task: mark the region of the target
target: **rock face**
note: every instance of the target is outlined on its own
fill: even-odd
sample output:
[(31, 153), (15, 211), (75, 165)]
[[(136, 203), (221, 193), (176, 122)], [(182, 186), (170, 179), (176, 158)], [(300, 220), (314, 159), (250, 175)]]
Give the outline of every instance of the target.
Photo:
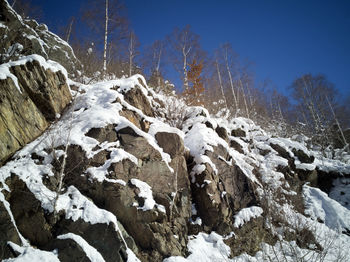
[(76, 58), (71, 47), (64, 41), (54, 34), (49, 31), (46, 25), (42, 24), (39, 25), (36, 21), (22, 19), (9, 5), (6, 0), (0, 0), (0, 63), (4, 63), (16, 60), (22, 56), (37, 54), (43, 57), (57, 62), (64, 66), (70, 74), (75, 74), (80, 67), (80, 63)]
[[(269, 137), (263, 130), (248, 119), (237, 118), (228, 123), (210, 117), (203, 107), (182, 107), (180, 115), (181, 130), (168, 124), (166, 100), (149, 89), (140, 75), (77, 88), (77, 96), (73, 108), (63, 111), (72, 100), (64, 68), (46, 58), (58, 61), (71, 71), (75, 70), (75, 58), (69, 46), (34, 21), (24, 21), (10, 8), (6, 1), (0, 0), (0, 31), (3, 35), (1, 62), (20, 57), (17, 61), (0, 65), (0, 260), (20, 255), (13, 245), (24, 245), (26, 241), (39, 252), (48, 251), (62, 261), (91, 261), (90, 253), (104, 261), (129, 261), (133, 255), (146, 262), (157, 262), (171, 256), (187, 256), (189, 236), (201, 232), (225, 235), (225, 241), (234, 257), (246, 252), (252, 256), (260, 249), (262, 241), (273, 245), (278, 240), (271, 225), (281, 226), (287, 222), (271, 203), (271, 196), (284, 204), (300, 204), (299, 211), (304, 212), (298, 192), (306, 181), (330, 190), (331, 180), (328, 172), (317, 169), (314, 156), (301, 144), (296, 144), (287, 139)], [(40, 135), (62, 113), (64, 117), (46, 133), (17, 154), (15, 158), (1, 166), (13, 153)], [(296, 231), (291, 230), (289, 240), (299, 241)], [(304, 248), (311, 244), (317, 246), (316, 241), (302, 240)], [(42, 55), (22, 56), (34, 52)]]
[(71, 100), (71, 95), (64, 74), (60, 71), (54, 72), (49, 69), (45, 69), (38, 61), (32, 59), (32, 61), (17, 63), (2, 64), (0, 68), (9, 70), (9, 73), (0, 79), (0, 86), (1, 90), (0, 97), (0, 146), (2, 150), (0, 152), (0, 164), (13, 154), (16, 151), (32, 140), (40, 135), (56, 117), (68, 104)]
[[(132, 253), (145, 262), (161, 261), (170, 256), (187, 256), (189, 236), (201, 232), (209, 233), (213, 231), (226, 236), (225, 242), (231, 249), (231, 254), (237, 256), (245, 252), (253, 256), (260, 248), (261, 241), (274, 245), (277, 239), (261, 214), (272, 212), (264, 197), (263, 185), (278, 180), (269, 173), (278, 173), (278, 178), (283, 177), (276, 191), (281, 194), (282, 190), (299, 190), (304, 181), (318, 182), (318, 174), (313, 163), (314, 158), (303, 146), (293, 147), (291, 143), (282, 139), (266, 139), (261, 129), (256, 136), (265, 141), (256, 140), (251, 134), (257, 130), (247, 128), (253, 123), (224, 128), (210, 118), (204, 109), (197, 107), (189, 108), (186, 114), (182, 131), (160, 122), (152, 103), (153, 96), (144, 91), (144, 85), (137, 85), (132, 78), (125, 80), (132, 86), (121, 91), (114, 82), (104, 89), (100, 83), (84, 90), (75, 104), (69, 125), (72, 130), (74, 143), (67, 145), (65, 166), (63, 159), (65, 144), (46, 145), (44, 136), (39, 139), (28, 155), (9, 162), (0, 171), (0, 226), (0, 244), (2, 248), (1, 259), (17, 256), (7, 242), (21, 244), (20, 235), (38, 249), (48, 251), (57, 250), (60, 261), (91, 261), (85, 249), (87, 245), (106, 261), (126, 261)], [(43, 126), (37, 134), (41, 133), (52, 118), (63, 109), (70, 99), (64, 76), (60, 73), (45, 69), (35, 60), (10, 67), (9, 72), (18, 79), (18, 89), (11, 77), (1, 80), (5, 91), (0, 105), (3, 116), (0, 120), (14, 118), (16, 127), (7, 124), (4, 129), (22, 133), (17, 136), (22, 138), (34, 132), (20, 126), (32, 127), (17, 118), (20, 114), (26, 121), (33, 121), (35, 127)], [(51, 211), (56, 199), (49, 195), (57, 193), (60, 174), (64, 174), (63, 187), (58, 196), (58, 210), (56, 215)], [(262, 212), (248, 218), (244, 215), (245, 222), (235, 222), (242, 210), (258, 210)], [(38, 115), (32, 120), (27, 119), (23, 104)], [(286, 222), (276, 216), (272, 222), (278, 225)], [(265, 158), (273, 158), (267, 170)], [(295, 201), (296, 195), (290, 194), (288, 201)], [(67, 124), (62, 117), (62, 128)], [(291, 233), (290, 239), (299, 240)], [(13, 99), (23, 99), (14, 104)], [(95, 110), (93, 104), (100, 100)], [(26, 171), (22, 172), (21, 165), (25, 166)], [(0, 138), (6, 137), (2, 132)]]

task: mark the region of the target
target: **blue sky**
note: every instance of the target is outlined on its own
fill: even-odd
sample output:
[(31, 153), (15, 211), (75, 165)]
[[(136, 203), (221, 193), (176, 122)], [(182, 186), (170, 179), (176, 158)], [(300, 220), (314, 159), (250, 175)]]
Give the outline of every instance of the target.
[[(295, 78), (304, 73), (324, 73), (330, 81), (336, 85), (342, 95), (350, 94), (350, 1), (344, 0), (325, 1), (305, 0), (264, 1), (254, 0), (220, 0), (186, 0), (125, 0), (129, 19), (132, 27), (138, 36), (142, 45), (146, 45), (169, 34), (175, 26), (180, 27), (190, 24), (194, 32), (200, 35), (202, 47), (210, 52), (225, 42), (231, 42), (234, 49), (242, 59), (247, 59), (253, 63), (252, 70), (255, 74), (257, 82), (270, 79), (279, 90), (286, 90)], [(42, 6), (49, 24), (62, 23), (79, 10), (82, 0), (64, 0), (56, 1), (32, 0)]]

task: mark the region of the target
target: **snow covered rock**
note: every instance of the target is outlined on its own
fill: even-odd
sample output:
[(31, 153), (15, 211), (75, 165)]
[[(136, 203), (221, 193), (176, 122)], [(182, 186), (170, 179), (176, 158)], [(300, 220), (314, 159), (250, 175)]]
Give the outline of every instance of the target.
[(45, 58), (58, 62), (67, 69), (70, 74), (74, 74), (80, 68), (80, 64), (75, 56), (71, 47), (63, 40), (56, 35), (49, 31), (46, 25), (42, 24), (39, 25), (36, 21), (23, 19), (12, 9), (6, 0), (0, 0), (0, 22), (2, 26), (0, 26), (0, 63), (17, 60), (23, 56), (27, 56), (33, 54), (37, 54)]
[(53, 121), (62, 111), (71, 100), (71, 96), (67, 82), (67, 77), (65, 69), (58, 64), (52, 61), (46, 61), (43, 57), (36, 55), (31, 55), (14, 62), (5, 63), (0, 65), (0, 84), (1, 88), (0, 101), (0, 148), (0, 164), (7, 159), (10, 155), (41, 134), (47, 127), (50, 121)]

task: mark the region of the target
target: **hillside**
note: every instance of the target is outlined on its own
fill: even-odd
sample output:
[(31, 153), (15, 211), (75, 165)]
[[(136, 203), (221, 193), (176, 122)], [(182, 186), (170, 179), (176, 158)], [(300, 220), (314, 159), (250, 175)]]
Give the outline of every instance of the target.
[[(21, 48), (28, 51), (0, 64), (0, 146), (0, 258), (4, 261), (162, 261), (166, 262), (199, 261), (350, 261), (350, 156), (344, 153), (331, 159), (319, 152), (307, 148), (305, 137), (283, 138), (274, 136), (247, 118), (228, 118), (211, 115), (204, 107), (188, 106), (176, 96), (155, 92), (141, 75), (84, 84), (74, 81), (72, 71), (62, 61), (36, 53), (30, 53), (30, 46)], [(11, 34), (11, 21), (1, 20), (0, 28)], [(39, 42), (45, 47), (52, 41), (38, 35)], [(8, 14), (15, 14), (5, 1), (0, 2)], [(28, 24), (17, 17), (16, 23)], [(68, 44), (59, 39), (63, 46)]]

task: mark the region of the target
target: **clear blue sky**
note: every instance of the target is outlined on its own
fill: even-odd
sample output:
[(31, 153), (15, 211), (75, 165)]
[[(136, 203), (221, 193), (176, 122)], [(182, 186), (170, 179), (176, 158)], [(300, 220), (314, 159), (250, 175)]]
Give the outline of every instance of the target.
[[(125, 0), (129, 18), (132, 27), (138, 36), (142, 45), (146, 45), (165, 36), (172, 31), (175, 26), (180, 27), (190, 23), (194, 32), (200, 35), (202, 47), (209, 52), (215, 49), (222, 43), (231, 42), (234, 49), (242, 58), (246, 58), (254, 63), (253, 68), (258, 82), (269, 78), (280, 90), (285, 90), (296, 77), (304, 73), (324, 73), (332, 83), (333, 82), (343, 95), (350, 93), (350, 1), (346, 0), (303, 0), (282, 0), (278, 1), (248, 0), (200, 0)], [(43, 7), (48, 24), (61, 23), (66, 23), (65, 19), (78, 12), (83, 0), (49, 0), (33, 0), (33, 3), (39, 4)]]

